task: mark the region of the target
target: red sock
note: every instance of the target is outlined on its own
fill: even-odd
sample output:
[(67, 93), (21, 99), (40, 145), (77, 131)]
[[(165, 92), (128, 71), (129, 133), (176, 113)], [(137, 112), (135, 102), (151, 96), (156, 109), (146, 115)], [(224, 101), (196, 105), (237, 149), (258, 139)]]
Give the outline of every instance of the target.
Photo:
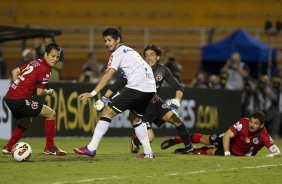
[(180, 137), (175, 137), (174, 139), (175, 143), (178, 143), (176, 144), (181, 143), (183, 142), (183, 139)]
[(19, 141), (24, 134), (26, 129), (27, 128), (24, 128), (19, 125), (17, 125), (17, 126), (13, 131), (12, 136), (6, 146), (7, 149), (10, 150), (11, 150), (14, 145)]
[(55, 146), (54, 143), (54, 139), (56, 132), (56, 121), (54, 120), (45, 120), (45, 127), (46, 143), (46, 147), (47, 149), (51, 149)]
[(200, 148), (197, 148), (196, 150), (199, 154), (203, 154), (206, 155), (209, 148), (210, 147), (204, 146)]
[(200, 140), (203, 135), (204, 134), (194, 134), (190, 135), (191, 142), (194, 143), (200, 143)]

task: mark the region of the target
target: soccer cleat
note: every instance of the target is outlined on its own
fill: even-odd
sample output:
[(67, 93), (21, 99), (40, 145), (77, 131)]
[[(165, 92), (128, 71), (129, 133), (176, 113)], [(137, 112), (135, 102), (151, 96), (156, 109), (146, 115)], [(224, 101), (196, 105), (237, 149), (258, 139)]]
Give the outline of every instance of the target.
[(2, 153), (5, 154), (11, 154), (11, 150), (9, 150), (5, 145), (2, 150)]
[(66, 152), (60, 149), (55, 146), (51, 149), (47, 149), (45, 146), (44, 153), (44, 154), (49, 155), (64, 156), (66, 155)]
[(197, 153), (193, 151), (195, 151), (195, 147), (193, 146), (186, 148), (179, 148), (174, 151), (175, 154), (197, 154)]
[(92, 157), (94, 157), (96, 154), (96, 150), (92, 151), (87, 148), (87, 146), (79, 148), (74, 148), (73, 151), (78, 154), (82, 155), (86, 155)]
[(155, 158), (155, 154), (153, 153), (148, 154), (142, 153), (144, 154), (140, 154), (136, 155), (136, 158), (147, 158), (151, 159)]
[(169, 138), (171, 139), (168, 139), (163, 142), (162, 141), (161, 148), (162, 149), (166, 149), (177, 144), (174, 138)]
[(138, 153), (140, 149), (138, 145), (135, 145), (134, 141), (134, 137), (132, 137), (131, 142), (131, 152), (134, 153)]

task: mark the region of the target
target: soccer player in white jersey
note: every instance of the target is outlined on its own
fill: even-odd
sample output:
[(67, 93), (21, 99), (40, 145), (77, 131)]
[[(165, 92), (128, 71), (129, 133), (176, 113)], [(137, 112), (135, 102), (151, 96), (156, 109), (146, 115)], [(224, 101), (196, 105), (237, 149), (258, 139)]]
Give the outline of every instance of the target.
[[(113, 117), (126, 110), (130, 110), (129, 117), (136, 134), (142, 144), (144, 149), (144, 153), (136, 156), (138, 158), (154, 158), (155, 156), (151, 148), (147, 132), (146, 124), (142, 122), (140, 118), (144, 115), (147, 107), (149, 103), (156, 91), (156, 86), (153, 72), (151, 68), (135, 50), (122, 44), (122, 37), (118, 29), (114, 28), (107, 28), (102, 34), (107, 48), (109, 52), (112, 52), (108, 62), (107, 69), (99, 81), (95, 88), (91, 93), (87, 92), (79, 95), (79, 99), (82, 100), (93, 97), (105, 87), (116, 71), (120, 68), (124, 73), (128, 81), (124, 89), (118, 92), (111, 97), (107, 107), (103, 111), (100, 119), (95, 128), (91, 142), (87, 146), (79, 148), (74, 148), (74, 152), (78, 154), (94, 157), (99, 143), (104, 135), (107, 131)], [(98, 106), (103, 102), (97, 101), (95, 105)]]

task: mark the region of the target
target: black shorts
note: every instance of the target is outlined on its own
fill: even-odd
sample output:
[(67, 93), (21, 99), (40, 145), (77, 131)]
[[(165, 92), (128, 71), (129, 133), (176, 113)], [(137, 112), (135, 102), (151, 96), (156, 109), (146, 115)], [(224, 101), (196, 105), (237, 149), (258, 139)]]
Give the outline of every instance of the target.
[(109, 102), (108, 104), (116, 113), (120, 113), (126, 111), (124, 110), (129, 110), (133, 112), (136, 115), (141, 118), (145, 113), (148, 105), (155, 93), (153, 92), (142, 92), (134, 89), (126, 88), (127, 87), (123, 88), (111, 97)]
[(29, 99), (6, 99), (5, 97), (5, 102), (11, 111), (13, 115), (16, 119), (19, 119), (27, 117), (35, 117), (39, 115), (43, 107), (43, 104), (39, 103), (40, 102), (33, 101)]
[(213, 145), (218, 148), (223, 148), (223, 137), (224, 133), (220, 133), (222, 134), (214, 134), (210, 135), (209, 139), (210, 145)]
[(215, 146), (216, 148), (215, 155), (222, 156), (224, 155), (223, 141), (223, 137), (224, 133), (220, 133), (222, 134), (214, 134), (210, 135), (209, 140), (210, 144)]
[(171, 110), (169, 106), (169, 105), (166, 104), (162, 99), (155, 95), (153, 99), (150, 101), (149, 106), (148, 106), (145, 114), (142, 119), (142, 121), (147, 123), (147, 129), (151, 129), (151, 125), (149, 128), (148, 124), (154, 123), (158, 128), (166, 122), (162, 120), (163, 116), (169, 111)]

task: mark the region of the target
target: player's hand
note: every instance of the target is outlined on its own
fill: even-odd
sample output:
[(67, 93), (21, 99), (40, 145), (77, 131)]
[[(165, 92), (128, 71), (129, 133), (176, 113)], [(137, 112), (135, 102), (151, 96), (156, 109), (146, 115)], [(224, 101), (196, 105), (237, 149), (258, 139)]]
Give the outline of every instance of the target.
[(171, 108), (177, 110), (180, 106), (180, 100), (176, 98), (172, 99), (168, 102), (168, 104), (170, 107)]
[(94, 96), (90, 95), (92, 94), (87, 92), (85, 93), (80, 94), (78, 98), (80, 99), (78, 100), (83, 100), (88, 98), (92, 98)]
[(54, 89), (50, 88), (51, 89), (45, 89), (44, 91), (46, 95), (53, 96), (54, 92)]
[(98, 112), (101, 112), (107, 104), (109, 101), (109, 99), (103, 96), (102, 98), (97, 101), (96, 101), (94, 105)]

